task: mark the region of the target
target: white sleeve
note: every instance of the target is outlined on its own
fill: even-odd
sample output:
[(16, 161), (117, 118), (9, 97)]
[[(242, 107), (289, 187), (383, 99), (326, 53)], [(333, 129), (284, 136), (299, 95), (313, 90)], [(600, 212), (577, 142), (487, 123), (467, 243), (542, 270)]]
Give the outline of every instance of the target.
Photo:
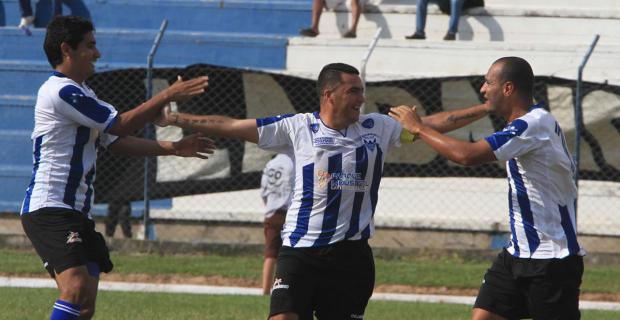
[(528, 123), (520, 118), (510, 123), (501, 131), (495, 133), (485, 138), (485, 139), (490, 145), (497, 159), (501, 161), (506, 161), (518, 157), (531, 151), (537, 148), (546, 140), (534, 134), (534, 128), (528, 128)]
[(82, 89), (74, 85), (66, 85), (60, 89), (58, 95), (61, 100), (57, 104), (57, 109), (61, 114), (78, 123), (87, 127), (96, 129), (102, 132), (106, 132), (114, 123), (119, 112), (111, 105), (98, 99), (91, 97), (84, 93)]
[(293, 131), (293, 125), (294, 115), (290, 114), (280, 115), (272, 117), (256, 119), (256, 122), (259, 136), (258, 147), (267, 150), (275, 151), (281, 153), (285, 152), (291, 148), (293, 139), (292, 135)]
[(104, 133), (100, 133), (99, 142), (100, 146), (105, 147), (103, 148), (108, 148), (109, 145), (116, 141), (119, 137), (111, 134)]

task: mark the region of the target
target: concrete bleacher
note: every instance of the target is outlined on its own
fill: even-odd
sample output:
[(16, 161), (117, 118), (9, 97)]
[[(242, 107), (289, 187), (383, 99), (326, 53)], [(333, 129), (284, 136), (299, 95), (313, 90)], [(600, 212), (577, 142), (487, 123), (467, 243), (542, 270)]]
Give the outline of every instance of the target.
[(321, 34), (316, 38), (295, 37), (290, 39), (287, 54), (287, 72), (314, 77), (321, 66), (330, 61), (338, 60), (358, 65), (367, 50), (368, 45), (380, 26), (382, 30), (377, 47), (367, 65), (368, 80), (438, 76), (484, 75), (490, 63), (498, 57), (508, 55), (518, 55), (530, 60), (537, 75), (549, 75), (575, 79), (577, 68), (595, 35), (600, 34), (601, 38), (584, 74), (585, 81), (620, 83), (620, 68), (616, 62), (620, 51), (620, 2), (605, 0), (595, 0), (586, 2), (573, 0), (527, 1), (487, 0), (484, 8), (474, 8), (467, 11), (461, 16), (457, 41), (449, 42), (441, 40), (447, 29), (449, 16), (441, 13), (436, 5), (430, 4), (426, 30), (427, 40), (405, 40), (404, 36), (414, 33), (415, 26), (415, 6), (403, 0), (387, 0), (380, 3), (368, 3), (359, 23), (357, 39), (342, 39), (341, 35), (346, 32), (351, 17), (343, 5), (325, 13), (321, 17), (320, 30)]
[[(163, 18), (169, 19), (169, 26), (155, 60), (156, 66), (184, 66), (194, 63), (206, 63), (225, 66), (269, 70), (314, 78), (324, 64), (340, 60), (358, 66), (379, 26), (383, 28), (380, 41), (366, 68), (368, 80), (471, 75), (483, 75), (493, 60), (503, 55), (520, 55), (531, 61), (536, 74), (575, 78), (578, 66), (594, 35), (600, 33), (601, 39), (584, 75), (585, 80), (620, 84), (620, 35), (620, 2), (609, 0), (560, 0), (534, 1), (486, 0), (486, 7), (472, 9), (464, 13), (460, 23), (457, 41), (447, 42), (441, 40), (446, 31), (449, 17), (440, 13), (436, 6), (430, 5), (427, 21), (427, 41), (404, 40), (404, 36), (413, 33), (415, 22), (415, 0), (371, 0), (366, 4), (359, 26), (357, 39), (341, 39), (348, 26), (350, 15), (342, 5), (321, 15), (320, 34), (317, 38), (297, 38), (297, 30), (310, 24), (311, 0), (224, 0), (214, 1), (164, 0), (85, 0), (97, 29), (96, 36), (102, 56), (97, 65), (98, 71), (146, 66), (146, 58)], [(26, 37), (23, 32), (15, 27), (19, 22), (17, 0), (4, 0), (6, 26), (0, 28), (0, 210), (17, 211), (30, 177), (31, 167), (31, 145), (29, 136), (33, 124), (32, 117), (37, 88), (48, 77), (50, 69), (42, 50), (44, 29), (35, 29), (32, 37)]]

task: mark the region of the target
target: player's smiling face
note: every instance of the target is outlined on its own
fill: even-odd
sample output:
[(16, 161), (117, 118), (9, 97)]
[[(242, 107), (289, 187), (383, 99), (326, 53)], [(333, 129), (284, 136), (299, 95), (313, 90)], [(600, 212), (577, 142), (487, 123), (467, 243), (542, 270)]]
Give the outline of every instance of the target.
[(70, 49), (70, 57), (72, 64), (72, 68), (76, 71), (84, 81), (95, 73), (95, 63), (101, 55), (97, 48), (95, 38), (93, 32), (89, 32), (84, 35), (84, 39), (80, 42), (75, 50)]
[(365, 100), (364, 95), (364, 88), (361, 79), (358, 75), (343, 73), (341, 75), (341, 81), (340, 85), (333, 89), (333, 104), (338, 117), (341, 117), (346, 123), (351, 124), (357, 122), (359, 119), (361, 107)]

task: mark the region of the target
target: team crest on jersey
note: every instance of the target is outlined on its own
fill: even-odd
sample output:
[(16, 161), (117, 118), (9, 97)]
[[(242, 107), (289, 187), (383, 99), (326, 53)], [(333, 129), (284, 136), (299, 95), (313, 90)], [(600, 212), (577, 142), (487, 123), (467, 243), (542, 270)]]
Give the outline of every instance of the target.
[(82, 241), (82, 239), (80, 237), (78, 232), (69, 231), (69, 235), (68, 233), (66, 244), (77, 243), (83, 242)]
[(370, 129), (374, 127), (374, 120), (370, 118), (365, 120), (364, 120), (361, 125), (365, 128)]
[(313, 133), (317, 133), (319, 131), (319, 127), (318, 123), (312, 123), (311, 125), (310, 123), (310, 128)]
[(377, 144), (379, 137), (375, 134), (369, 133), (371, 134), (365, 134), (361, 136), (362, 140), (369, 151), (374, 151), (375, 148)]

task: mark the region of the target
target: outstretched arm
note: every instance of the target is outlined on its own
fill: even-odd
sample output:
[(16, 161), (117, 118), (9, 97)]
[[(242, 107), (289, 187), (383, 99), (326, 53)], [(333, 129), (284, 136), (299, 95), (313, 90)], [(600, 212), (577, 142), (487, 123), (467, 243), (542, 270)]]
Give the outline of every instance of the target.
[(194, 157), (204, 159), (208, 158), (207, 154), (213, 154), (215, 147), (213, 140), (206, 138), (200, 133), (196, 133), (185, 137), (176, 142), (151, 140), (139, 138), (132, 136), (119, 137), (118, 140), (111, 144), (109, 148), (113, 153), (131, 156), (158, 156), (173, 155), (181, 157)]
[(171, 86), (163, 90), (153, 97), (139, 106), (133, 109), (119, 115), (115, 122), (109, 130), (109, 133), (119, 136), (123, 136), (131, 134), (135, 131), (143, 128), (146, 124), (154, 121), (162, 113), (162, 108), (172, 101), (182, 102), (196, 95), (204, 92), (208, 84), (208, 77), (204, 76), (185, 81), (181, 77)]
[(402, 127), (410, 133), (419, 137), (440, 154), (450, 160), (459, 164), (469, 166), (495, 161), (497, 160), (490, 146), (484, 139), (473, 143), (456, 139), (445, 135), (425, 124), (420, 118), (415, 111), (415, 107), (411, 108), (407, 106), (399, 106), (391, 109), (389, 113), (390, 116), (401, 123)]
[(470, 107), (451, 111), (446, 111), (437, 113), (420, 118), (423, 124), (430, 127), (439, 132), (448, 132), (462, 127), (484, 117), (489, 114), (490, 109), (487, 104), (481, 104)]
[(185, 129), (199, 132), (210, 135), (214, 135), (222, 137), (239, 139), (254, 143), (258, 143), (258, 131), (256, 123), (256, 119), (237, 119), (226, 116), (214, 115), (197, 115), (182, 113), (170, 112), (168, 108), (165, 108), (163, 113), (155, 124), (162, 126), (173, 125)]

